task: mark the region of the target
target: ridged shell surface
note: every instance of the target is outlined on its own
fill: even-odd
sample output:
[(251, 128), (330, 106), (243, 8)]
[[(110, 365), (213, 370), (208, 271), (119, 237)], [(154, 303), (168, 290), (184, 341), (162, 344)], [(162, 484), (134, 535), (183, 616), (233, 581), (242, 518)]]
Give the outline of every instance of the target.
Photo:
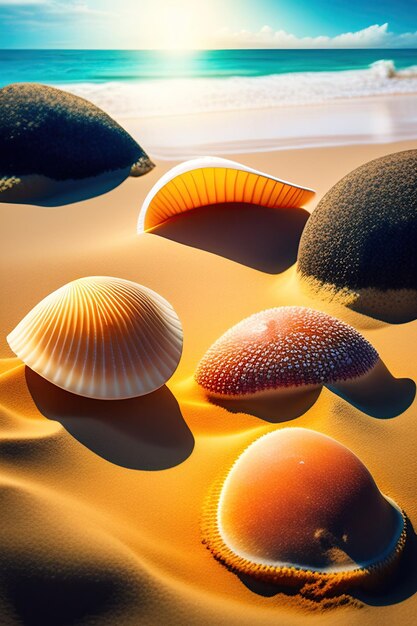
[(75, 394), (98, 399), (119, 399), (140, 396), (158, 389), (169, 379), (175, 370), (181, 357), (183, 336), (180, 320), (170, 303), (154, 291), (131, 281), (113, 277), (99, 276), (78, 279), (63, 286), (49, 295), (30, 311), (7, 337), (10, 347), (27, 366), (52, 383)]
[(296, 185), (255, 170), (230, 160), (213, 157), (202, 157), (185, 162), (168, 171), (153, 187), (146, 198), (139, 215), (138, 224), (138, 233), (159, 225), (177, 215), (203, 206), (226, 203), (247, 203), (260, 205), (271, 208), (286, 207), (300, 207), (315, 195), (314, 190)]
[(327, 314), (304, 307), (279, 307), (259, 312), (243, 320), (231, 328), (212, 345), (200, 361), (196, 373), (196, 380), (205, 390), (214, 395), (237, 397), (270, 390), (311, 385), (318, 385), (355, 378), (369, 371), (377, 362), (378, 354), (369, 342), (351, 326)]

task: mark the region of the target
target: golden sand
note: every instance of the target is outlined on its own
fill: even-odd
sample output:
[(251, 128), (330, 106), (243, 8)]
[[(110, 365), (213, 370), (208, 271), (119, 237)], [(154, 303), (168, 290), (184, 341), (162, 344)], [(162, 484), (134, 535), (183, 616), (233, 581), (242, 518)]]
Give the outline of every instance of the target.
[[(416, 403), (393, 419), (375, 419), (324, 388), (312, 407), (291, 422), (273, 423), (250, 413), (234, 413), (208, 402), (192, 379), (196, 364), (215, 339), (239, 320), (262, 309), (285, 305), (309, 306), (336, 316), (357, 328), (377, 349), (393, 376), (417, 379), (415, 353), (417, 322), (390, 326), (333, 303), (312, 299), (300, 289), (294, 266), (279, 274), (259, 272), (241, 258), (242, 263), (153, 234), (136, 235), (136, 225), (141, 202), (159, 177), (175, 163), (158, 163), (156, 169), (143, 179), (129, 179), (107, 195), (53, 210), (30, 206), (2, 205), (1, 257), (0, 472), (7, 513), (2, 529), (2, 550), (16, 573), (14, 589), (20, 589), (27, 607), (40, 585), (58, 600), (57, 588), (67, 589), (65, 581), (88, 576), (100, 581), (104, 570), (110, 572), (110, 606), (101, 600), (102, 583), (90, 587), (89, 611), (99, 616), (99, 624), (204, 624), (297, 626), (304, 623), (343, 626), (372, 626), (377, 623), (413, 625), (417, 609), (416, 578), (411, 571), (379, 596), (351, 600), (343, 607), (322, 613), (325, 605), (301, 600), (295, 595), (256, 593), (214, 559), (201, 542), (200, 521), (203, 504), (219, 473), (227, 470), (242, 450), (261, 434), (289, 425), (311, 428), (332, 436), (357, 454), (369, 469), (382, 492), (396, 501), (409, 517), (411, 537), (417, 520), (416, 482)], [(118, 405), (112, 422), (103, 418), (96, 404), (83, 403), (79, 410), (84, 420), (68, 414), (60, 419), (59, 410), (66, 400), (57, 398), (55, 413), (42, 404), (43, 395), (7, 347), (6, 337), (27, 311), (53, 290), (74, 279), (91, 275), (119, 276), (150, 287), (172, 303), (184, 327), (184, 353), (178, 369), (168, 384), (166, 394), (156, 396), (155, 405), (141, 403), (131, 406)], [(402, 144), (303, 150), (239, 156), (235, 159), (249, 166), (318, 189), (317, 199), (344, 174), (373, 157), (414, 146)], [(161, 437), (161, 424), (168, 424), (172, 415), (185, 421), (194, 436), (195, 449), (179, 435), (170, 449), (170, 468), (158, 456), (169, 448), (169, 439)], [(133, 444), (155, 456), (154, 471), (134, 470), (124, 454)], [(13, 624), (11, 600), (2, 595), (0, 610)], [(272, 260), (279, 251), (267, 250)], [(142, 416), (149, 426), (142, 429)], [(306, 616), (315, 607), (320, 610)]]

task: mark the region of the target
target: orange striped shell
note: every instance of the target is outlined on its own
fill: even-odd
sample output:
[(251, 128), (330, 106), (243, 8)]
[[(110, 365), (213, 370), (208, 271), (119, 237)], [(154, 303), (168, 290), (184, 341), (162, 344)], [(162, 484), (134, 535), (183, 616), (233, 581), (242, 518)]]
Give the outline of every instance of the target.
[(202, 157), (185, 162), (168, 171), (152, 188), (145, 200), (139, 215), (137, 228), (139, 233), (159, 225), (177, 215), (204, 206), (225, 203), (251, 203), (271, 208), (288, 207), (300, 207), (314, 196), (315, 192), (311, 189), (299, 186), (279, 179), (226, 159), (211, 157)]

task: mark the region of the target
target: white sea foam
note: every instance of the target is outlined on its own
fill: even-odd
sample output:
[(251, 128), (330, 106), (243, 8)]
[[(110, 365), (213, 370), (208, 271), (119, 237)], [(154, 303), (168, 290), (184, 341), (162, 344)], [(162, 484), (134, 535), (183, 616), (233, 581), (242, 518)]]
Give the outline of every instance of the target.
[(120, 82), (63, 84), (59, 86), (88, 99), (119, 119), (135, 117), (146, 117), (239, 110), (318, 104), (346, 99), (367, 97), (417, 93), (417, 66), (397, 70), (392, 60), (378, 60), (367, 69), (332, 72), (314, 72), (279, 74), (256, 77), (169, 79)]

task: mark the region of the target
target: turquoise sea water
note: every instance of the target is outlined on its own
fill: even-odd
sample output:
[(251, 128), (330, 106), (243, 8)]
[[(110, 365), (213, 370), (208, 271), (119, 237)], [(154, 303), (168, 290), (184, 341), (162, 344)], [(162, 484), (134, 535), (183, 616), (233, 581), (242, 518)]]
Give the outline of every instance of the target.
[(327, 145), (356, 142), (376, 142), (417, 137), (417, 49), (330, 50), (265, 50), (226, 50), (183, 52), (171, 51), (142, 51), (0, 50), (0, 87), (12, 82), (39, 82), (59, 87), (93, 102), (123, 124), (152, 154), (162, 158), (180, 158), (199, 154), (226, 153), (308, 145)]
[(136, 81), (154, 79), (255, 77), (289, 73), (322, 72), (334, 72), (366, 69), (381, 60), (390, 61), (393, 72), (417, 65), (417, 49), (409, 49), (299, 50), (284, 50), (267, 49), (263, 50), (222, 50), (183, 52), (164, 51), (66, 50), (0, 50), (0, 85), (16, 82), (41, 82), (51, 84), (74, 83), (98, 83), (120, 81)]

